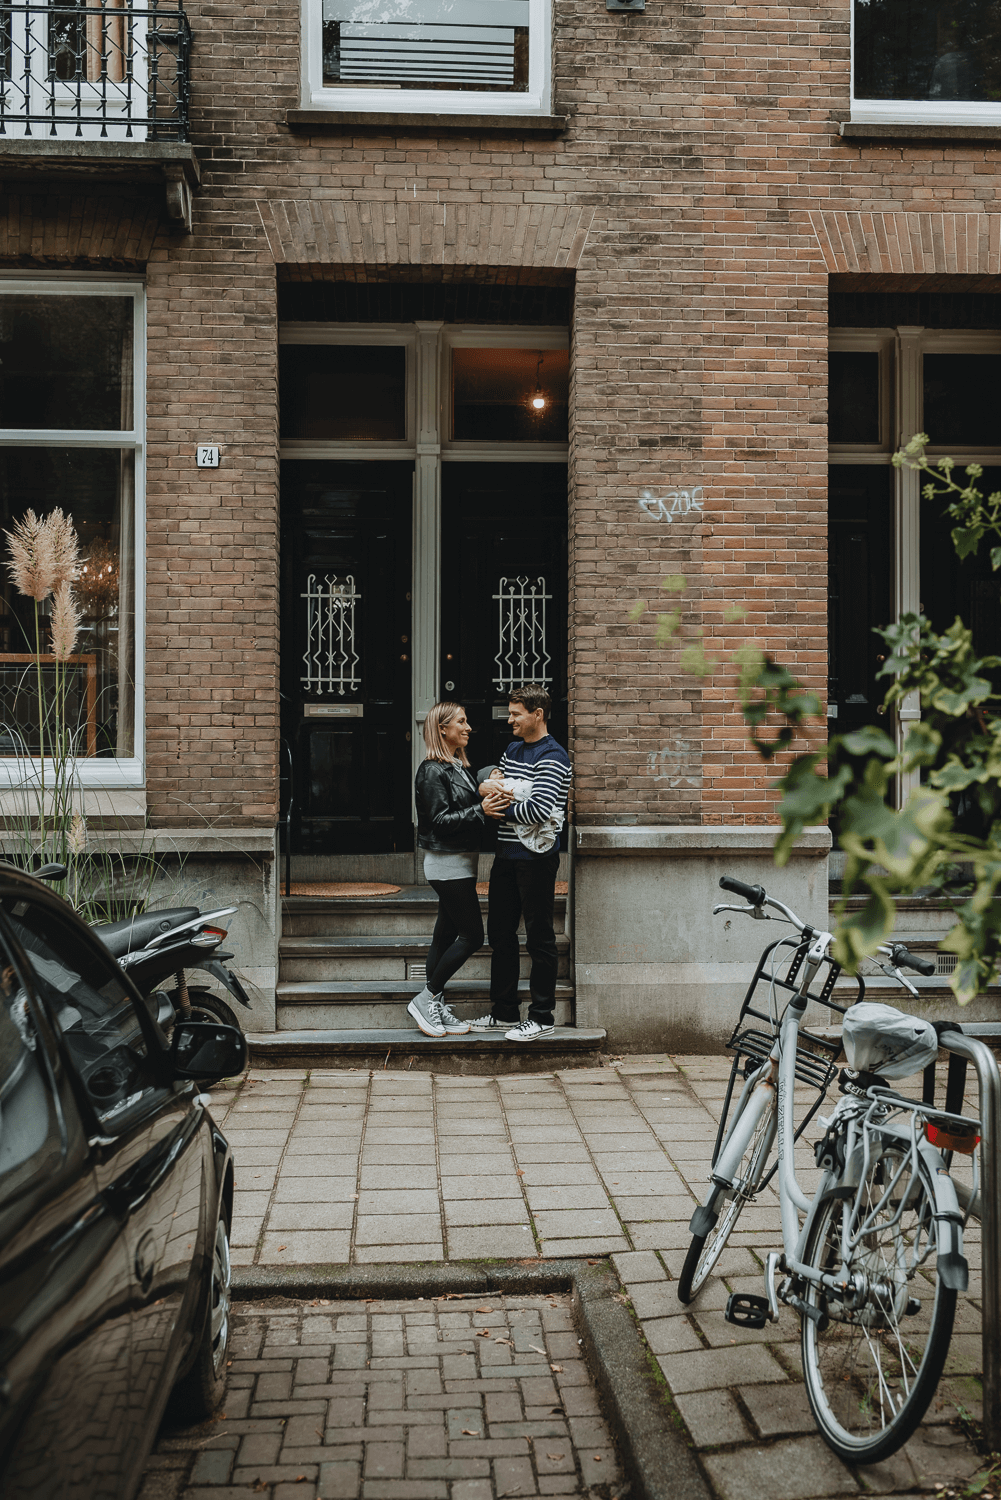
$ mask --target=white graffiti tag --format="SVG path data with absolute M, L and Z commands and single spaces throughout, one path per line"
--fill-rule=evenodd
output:
M 698 750 L 695 744 L 680 737 L 656 751 L 649 752 L 647 758 L 648 773 L 657 781 L 667 781 L 670 788 L 687 787 L 699 788 L 703 784 Z
M 691 489 L 671 489 L 662 496 L 658 496 L 648 489 L 643 492 L 638 502 L 640 508 L 654 519 L 672 524 L 676 516 L 684 516 L 692 512 L 702 513 L 703 509 L 703 490 L 701 486 Z

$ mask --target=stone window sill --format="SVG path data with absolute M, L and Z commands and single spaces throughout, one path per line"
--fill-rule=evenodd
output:
M 470 115 L 383 113 L 321 109 L 296 109 L 287 111 L 285 123 L 292 129 L 335 132 L 346 131 L 356 135 L 360 130 L 372 130 L 384 135 L 388 131 L 398 134 L 439 134 L 443 132 L 461 132 L 465 134 L 499 133 L 509 135 L 559 135 L 566 129 L 567 117 L 552 115 Z
M 957 140 L 976 141 L 1001 140 L 1001 124 L 929 124 L 880 122 L 876 123 L 844 122 L 838 127 L 841 138 L 865 140 Z

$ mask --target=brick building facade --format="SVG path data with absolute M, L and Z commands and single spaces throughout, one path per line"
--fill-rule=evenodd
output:
M 0 272 L 6 292 L 44 296 L 46 282 L 138 285 L 144 292 L 146 406 L 137 593 L 146 605 L 136 689 L 142 726 L 127 776 L 108 766 L 91 793 L 94 820 L 151 826 L 164 846 L 186 848 L 185 889 L 245 899 L 238 932 L 259 999 L 258 1029 L 272 1028 L 279 919 L 274 848 L 282 758 L 279 684 L 291 630 L 282 612 L 280 463 L 323 463 L 337 453 L 279 433 L 279 332 L 298 349 L 343 329 L 391 330 L 442 376 L 415 376 L 444 411 L 451 329 L 490 348 L 512 328 L 525 348 L 570 346 L 566 453 L 550 443 L 546 463 L 566 462 L 567 731 L 576 768 L 572 913 L 577 1015 L 625 1049 L 716 1038 L 726 1029 L 735 976 L 755 945 L 739 933 L 710 933 L 711 891 L 721 870 L 761 876 L 806 912 L 825 904 L 828 831 L 810 833 L 784 873 L 770 871 L 771 777 L 746 744 L 728 666 L 703 680 L 653 640 L 655 612 L 681 607 L 685 633 L 722 661 L 751 634 L 826 698 L 828 642 L 828 341 L 846 351 L 848 427 L 834 462 L 879 474 L 871 521 L 872 624 L 914 601 L 917 491 L 891 476 L 887 458 L 915 406 L 902 374 L 928 327 L 943 331 L 949 358 L 975 333 L 979 358 L 993 359 L 1001 252 L 995 181 L 1001 110 L 891 101 L 869 110 L 852 99 L 851 6 L 660 4 L 628 12 L 566 0 L 532 13 L 532 67 L 546 65 L 542 92 L 525 113 L 477 108 L 407 109 L 405 88 L 380 100 L 313 86 L 310 71 L 321 24 L 309 7 L 190 3 L 190 147 L 181 140 L 77 138 L 71 122 L 25 128 L 13 106 L 0 147 Z M 436 637 L 442 569 L 434 556 L 441 478 L 464 468 L 441 431 L 413 433 L 382 457 L 416 466 L 429 509 L 413 555 L 411 728 L 445 682 L 447 640 Z M 406 841 L 352 850 L 320 838 L 296 851 L 299 874 L 408 880 Z M 851 424 L 878 355 L 880 425 L 860 443 Z M 219 447 L 219 468 L 196 468 L 197 445 Z M 660 593 L 665 575 L 685 576 L 677 598 Z M 991 434 L 978 432 L 966 446 L 990 453 Z M 21 421 L 1 439 L 10 448 L 24 441 Z M 410 775 L 397 745 L 392 774 Z

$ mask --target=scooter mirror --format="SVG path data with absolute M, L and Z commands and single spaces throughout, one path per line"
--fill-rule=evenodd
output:
M 178 1020 L 173 1028 L 169 1056 L 175 1077 L 182 1080 L 214 1081 L 240 1073 L 247 1065 L 248 1051 L 245 1038 L 238 1029 L 224 1025 L 188 1020 Z

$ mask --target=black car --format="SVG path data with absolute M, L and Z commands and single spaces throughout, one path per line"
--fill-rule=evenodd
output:
M 67 904 L 36 880 L 0 864 L 0 1494 L 8 1500 L 112 1500 L 134 1494 L 173 1387 L 193 1417 L 208 1415 L 223 1395 L 229 1330 L 229 1228 L 234 1190 L 232 1156 L 194 1080 L 232 1075 L 245 1065 L 247 1047 L 239 1032 L 221 1025 L 178 1021 L 168 1041 L 130 979 Z

